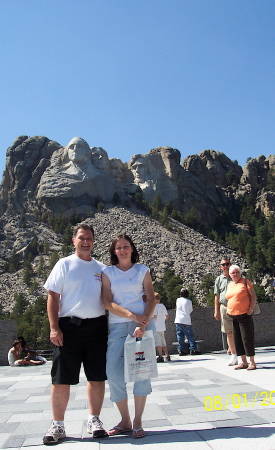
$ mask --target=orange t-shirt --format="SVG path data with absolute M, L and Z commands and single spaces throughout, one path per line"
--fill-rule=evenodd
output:
M 228 301 L 227 306 L 227 310 L 228 314 L 233 315 L 239 315 L 247 313 L 250 306 L 250 299 L 248 294 L 247 289 L 249 290 L 253 287 L 252 283 L 246 279 L 247 284 L 247 288 L 246 287 L 244 278 L 241 278 L 237 284 L 230 282 L 227 287 L 226 298 Z

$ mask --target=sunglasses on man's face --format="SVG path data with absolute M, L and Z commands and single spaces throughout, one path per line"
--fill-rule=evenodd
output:
M 229 263 L 222 263 L 221 266 L 226 267 L 224 266 L 229 266 L 231 264 Z

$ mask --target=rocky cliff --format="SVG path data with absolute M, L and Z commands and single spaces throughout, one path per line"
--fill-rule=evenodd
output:
M 170 201 L 176 209 L 184 215 L 192 210 L 200 222 L 209 230 L 224 210 L 233 217 L 236 199 L 245 193 L 253 193 L 257 198 L 257 207 L 267 215 L 275 213 L 275 192 L 268 189 L 268 173 L 275 168 L 275 156 L 261 156 L 248 162 L 243 168 L 222 153 L 211 150 L 204 150 L 200 154 L 187 157 L 182 162 L 179 150 L 168 147 L 161 147 L 150 150 L 147 154 L 134 155 L 127 164 L 116 158 L 109 159 L 105 150 L 99 147 L 90 147 L 83 138 L 73 138 L 65 148 L 43 136 L 19 136 L 7 151 L 6 165 L 0 189 L 0 278 L 3 298 L 7 304 L 11 304 L 14 293 L 28 287 L 22 285 L 22 268 L 15 274 L 3 273 L 4 264 L 8 261 L 13 250 L 23 261 L 34 238 L 40 243 L 48 243 L 51 251 L 60 251 L 63 237 L 54 232 L 43 221 L 37 221 L 37 213 L 63 217 L 77 214 L 83 217 L 93 216 L 92 221 L 96 230 L 96 256 L 107 263 L 110 240 L 118 232 L 125 230 L 133 237 L 141 254 L 143 262 L 151 267 L 155 276 L 159 279 L 170 265 L 187 285 L 193 282 L 197 293 L 201 277 L 206 272 L 216 274 L 219 261 L 226 253 L 245 268 L 245 262 L 237 258 L 229 249 L 215 243 L 184 225 L 170 219 L 173 229 L 169 231 L 137 210 L 130 200 L 139 186 L 146 201 L 151 202 L 158 193 L 164 201 Z M 105 203 L 106 211 L 94 215 L 99 202 Z M 43 280 L 38 278 L 38 292 L 42 292 Z M 114 200 L 119 203 L 121 207 L 115 207 Z M 33 264 L 38 264 L 38 256 Z
M 266 188 L 268 171 L 275 168 L 275 155 L 261 156 L 256 159 L 252 159 L 242 168 L 222 153 L 211 150 L 204 150 L 198 155 L 191 155 L 180 162 L 181 156 L 179 150 L 168 147 L 161 147 L 150 150 L 147 154 L 134 155 L 127 164 L 116 158 L 109 159 L 106 151 L 99 147 L 90 147 L 83 138 L 73 138 L 65 148 L 45 137 L 35 137 L 19 136 L 7 151 L 7 159 L 0 192 L 0 214 L 2 215 L 7 211 L 19 211 L 23 208 L 32 209 L 50 210 L 54 213 L 70 214 L 89 209 L 98 202 L 111 203 L 115 195 L 123 202 L 136 192 L 137 186 L 141 188 L 145 200 L 150 203 L 158 193 L 165 201 L 172 202 L 174 207 L 184 215 L 192 208 L 198 220 L 202 222 L 206 228 L 211 229 L 217 218 L 224 210 L 234 215 L 235 198 L 248 192 L 258 196 L 257 205 L 266 214 L 274 213 L 274 192 L 269 192 Z
M 172 232 L 163 227 L 155 220 L 149 218 L 136 210 L 129 211 L 119 207 L 114 207 L 101 213 L 96 213 L 94 217 L 90 219 L 95 229 L 95 236 L 94 257 L 109 265 L 109 255 L 108 251 L 112 238 L 124 231 L 132 237 L 139 251 L 141 261 L 150 267 L 154 278 L 158 280 L 162 279 L 164 272 L 171 267 L 177 275 L 181 276 L 185 285 L 194 284 L 195 293 L 200 298 L 202 294 L 199 289 L 201 278 L 205 273 L 219 274 L 219 261 L 226 255 L 239 264 L 245 269 L 245 262 L 241 258 L 237 258 L 231 250 L 208 239 L 190 228 L 171 219 L 171 224 L 175 227 Z M 22 219 L 18 216 L 10 216 L 9 220 L 2 223 L 2 239 L 0 243 L 0 251 L 2 266 L 13 248 L 24 259 L 28 249 L 35 238 L 39 244 L 48 243 L 49 247 L 47 255 L 42 252 L 45 262 L 45 266 L 42 275 L 36 277 L 38 287 L 34 295 L 30 294 L 27 286 L 22 280 L 23 272 L 22 268 L 15 273 L 0 273 L 1 293 L 3 304 L 7 307 L 13 303 L 13 297 L 16 292 L 28 292 L 29 300 L 34 300 L 36 295 L 45 293 L 42 287 L 44 282 L 43 275 L 49 271 L 49 255 L 55 250 L 62 256 L 60 251 L 62 243 L 62 236 L 58 235 L 48 228 L 46 224 L 36 222 L 33 216 L 27 214 L 24 218 L 24 227 L 22 227 Z M 38 267 L 40 256 L 36 256 L 32 264 L 35 271 Z

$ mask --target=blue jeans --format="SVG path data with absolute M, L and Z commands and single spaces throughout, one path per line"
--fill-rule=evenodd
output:
M 110 397 L 111 401 L 116 403 L 127 398 L 127 392 L 124 374 L 124 343 L 128 334 L 132 335 L 138 324 L 132 321 L 131 322 L 113 323 L 109 325 L 108 349 L 107 352 L 107 367 L 106 367 L 108 382 L 110 390 Z M 146 396 L 152 392 L 150 379 L 143 380 L 134 382 L 133 389 L 134 395 L 141 396 Z M 151 319 L 150 322 L 146 328 L 146 330 L 155 330 L 154 319 Z
M 176 327 L 177 339 L 179 344 L 178 351 L 188 353 L 187 344 L 186 346 L 185 339 L 185 335 L 189 343 L 190 350 L 192 350 L 196 351 L 197 347 L 194 336 L 192 325 L 187 325 L 179 323 L 176 323 Z

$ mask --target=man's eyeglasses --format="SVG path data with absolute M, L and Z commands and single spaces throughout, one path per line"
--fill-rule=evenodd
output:
M 226 266 L 230 266 L 230 263 L 222 263 L 221 266 L 225 267 Z

